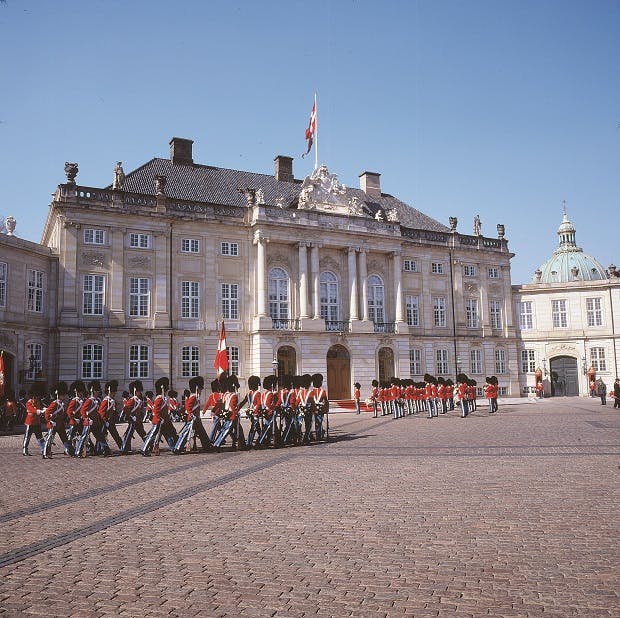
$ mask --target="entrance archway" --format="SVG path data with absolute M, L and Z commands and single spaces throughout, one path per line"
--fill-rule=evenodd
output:
M 551 396 L 576 396 L 579 394 L 578 373 L 578 366 L 577 359 L 569 356 L 560 356 L 550 360 Z
M 277 350 L 278 372 L 278 376 L 291 376 L 296 375 L 296 352 L 294 348 L 290 346 L 282 346 Z
M 378 355 L 379 382 L 387 382 L 390 378 L 394 376 L 394 357 L 393 350 L 387 347 L 379 348 Z
M 327 357 L 327 377 L 328 395 L 331 400 L 348 399 L 351 397 L 350 382 L 351 378 L 350 367 L 350 358 L 348 350 L 343 345 L 334 345 L 328 350 Z

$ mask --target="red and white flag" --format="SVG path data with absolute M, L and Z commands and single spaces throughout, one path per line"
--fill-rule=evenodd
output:
M 218 346 L 213 365 L 216 371 L 218 380 L 223 372 L 228 371 L 229 365 L 226 344 L 224 321 L 222 323 L 219 339 Z
M 0 395 L 4 395 L 5 391 L 5 377 L 4 356 L 4 351 L 0 351 Z
M 307 144 L 307 150 L 302 156 L 303 159 L 310 151 L 313 145 L 316 128 L 317 121 L 316 104 L 316 95 L 311 112 L 308 126 L 305 132 L 305 137 Z

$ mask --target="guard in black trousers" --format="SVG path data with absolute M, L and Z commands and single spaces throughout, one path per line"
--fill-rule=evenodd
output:
M 118 390 L 118 380 L 112 380 L 107 382 L 105 387 L 106 391 L 106 395 L 101 402 L 99 408 L 99 413 L 107 431 L 112 437 L 119 449 L 122 449 L 122 440 L 116 427 L 116 417 L 117 417 L 115 396 Z
M 43 459 L 52 458 L 52 447 L 55 435 L 60 438 L 64 447 L 65 454 L 69 456 L 73 456 L 74 452 L 65 430 L 67 423 L 66 406 L 68 398 L 68 388 L 66 382 L 59 382 L 55 388 L 55 398 L 46 408 L 44 413 L 47 424 L 48 431 L 43 452 Z
M 26 403 L 26 416 L 24 422 L 26 426 L 26 430 L 23 443 L 23 455 L 28 457 L 29 453 L 28 449 L 31 436 L 35 435 L 43 455 L 45 446 L 41 429 L 41 416 L 43 412 L 41 398 L 42 400 L 42 384 L 35 382 L 30 391 L 30 397 Z
M 185 451 L 185 448 L 191 433 L 193 431 L 201 443 L 202 451 L 208 451 L 213 446 L 202 423 L 200 416 L 201 403 L 200 402 L 200 395 L 204 387 L 204 379 L 201 375 L 190 379 L 189 384 L 190 395 L 185 399 L 186 422 L 180 433 L 177 441 L 173 450 L 173 454 L 179 454 Z
M 146 433 L 143 426 L 144 404 L 142 397 L 143 385 L 141 381 L 136 380 L 128 385 L 131 396 L 129 399 L 124 401 L 124 405 L 123 412 L 128 424 L 127 428 L 123 437 L 121 449 L 122 454 L 126 454 L 131 453 L 131 441 L 135 432 L 144 440 Z

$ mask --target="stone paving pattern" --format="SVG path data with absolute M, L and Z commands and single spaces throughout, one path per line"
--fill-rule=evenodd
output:
M 620 412 L 593 399 L 566 398 L 504 406 L 491 417 L 484 406 L 466 420 L 451 414 L 430 420 L 417 416 L 394 420 L 347 413 L 332 414 L 330 443 L 285 449 L 173 456 L 162 450 L 161 456 L 70 459 L 59 453 L 50 461 L 20 455 L 21 436 L 0 436 L 0 615 L 98 616 L 332 616 L 375 617 L 388 616 L 620 616 Z

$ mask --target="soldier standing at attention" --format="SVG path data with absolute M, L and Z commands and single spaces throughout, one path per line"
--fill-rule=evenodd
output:
M 354 402 L 355 406 L 356 414 L 360 414 L 361 412 L 361 406 L 360 402 L 361 394 L 361 385 L 359 382 L 355 382 L 357 383 L 354 383 Z

